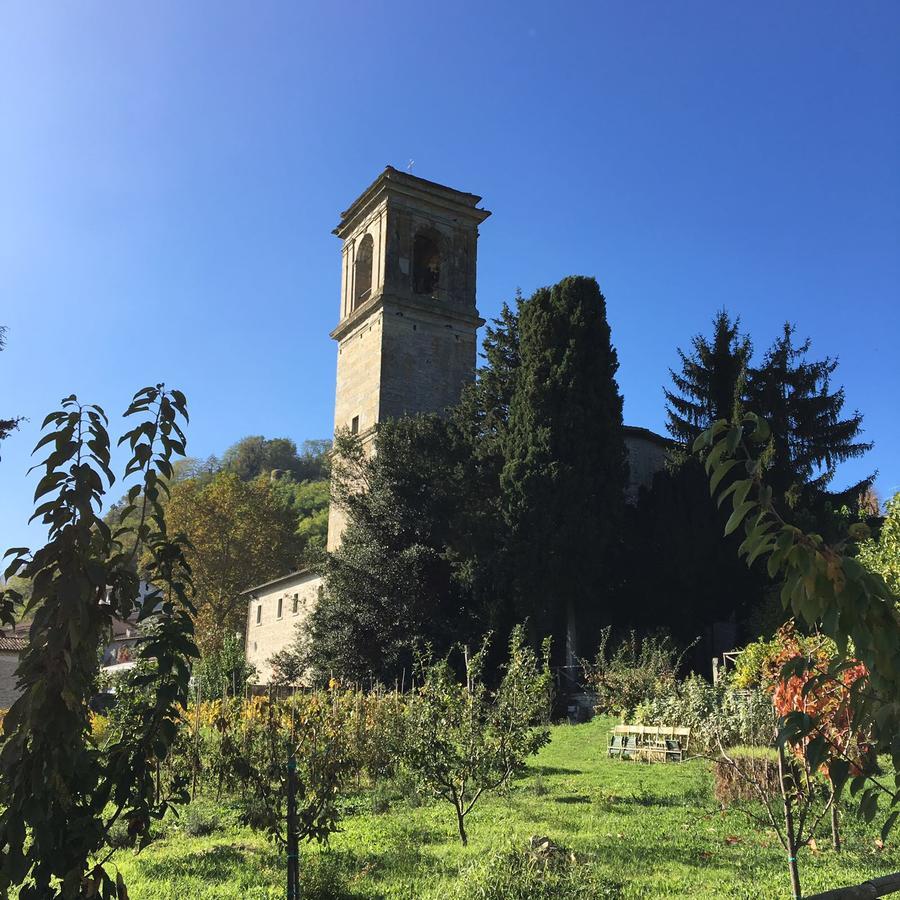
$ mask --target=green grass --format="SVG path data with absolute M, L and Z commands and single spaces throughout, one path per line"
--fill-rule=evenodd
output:
M 525 848 L 531 835 L 545 835 L 576 853 L 576 870 L 565 875 L 600 887 L 576 896 L 639 898 L 780 898 L 789 896 L 784 854 L 774 835 L 735 811 L 719 812 L 712 797 L 711 765 L 705 761 L 648 765 L 604 758 L 608 719 L 583 725 L 554 727 L 552 741 L 531 761 L 528 773 L 504 796 L 484 797 L 468 819 L 469 847 L 460 846 L 451 806 L 428 803 L 415 807 L 398 793 L 386 812 L 374 813 L 372 798 L 366 793 L 350 798 L 341 831 L 332 837 L 329 848 L 304 847 L 301 862 L 307 900 L 370 898 L 417 900 L 513 896 L 503 889 L 485 893 L 483 885 L 500 853 L 511 847 Z M 284 858 L 265 838 L 239 826 L 225 813 L 219 832 L 193 839 L 175 826 L 138 855 L 122 850 L 115 859 L 128 883 L 131 900 L 219 900 L 284 897 Z M 847 813 L 843 825 L 844 851 L 835 855 L 824 830 L 816 852 L 803 850 L 800 859 L 804 892 L 813 893 L 900 869 L 900 854 L 892 846 L 879 850 L 875 826 L 865 827 Z M 574 897 L 567 888 L 547 889 L 532 896 Z M 381 790 L 377 808 L 384 808 L 385 790 Z

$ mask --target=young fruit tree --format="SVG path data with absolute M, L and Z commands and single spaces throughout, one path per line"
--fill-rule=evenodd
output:
M 34 586 L 21 617 L 31 620 L 28 645 L 16 672 L 21 693 L 4 718 L 0 749 L 0 893 L 28 900 L 87 897 L 128 898 L 120 873 L 114 879 L 104 868 L 112 853 L 107 836 L 116 823 L 125 822 L 130 840 L 139 847 L 147 843 L 151 819 L 161 818 L 171 802 L 187 800 L 183 783 L 176 782 L 166 796 L 158 795 L 154 776 L 175 739 L 181 709 L 187 701 L 191 659 L 198 654 L 193 639 L 191 574 L 184 557 L 184 540 L 168 535 L 161 500 L 175 455 L 183 455 L 185 438 L 178 421 L 188 421 L 184 395 L 159 385 L 138 391 L 124 416 L 141 418 L 121 439 L 131 451 L 123 476 L 138 475 L 121 518 L 136 512 L 135 525 L 111 530 L 99 516 L 104 496 L 113 483 L 107 418 L 101 407 L 81 405 L 73 395 L 62 401 L 62 408 L 46 417 L 42 426 L 51 427 L 34 449 L 50 447 L 34 497 L 39 503 L 34 514 L 48 529 L 48 543 L 32 553 L 25 548 L 12 548 L 5 577 L 23 576 Z M 101 751 L 92 739 L 89 702 L 97 689 L 100 649 L 109 636 L 114 617 L 127 618 L 136 614 L 146 635 L 139 652 L 152 692 L 129 729 Z M 15 590 L 0 592 L 0 618 L 10 624 L 22 598 Z M 156 590 L 140 604 L 136 554 L 141 545 L 147 555 L 144 577 Z
M 454 807 L 461 844 L 467 845 L 465 819 L 483 793 L 501 789 L 524 767 L 525 760 L 549 741 L 549 730 L 545 727 L 550 711 L 552 680 L 549 665 L 550 641 L 545 639 L 540 658 L 525 642 L 522 626 L 515 627 L 509 643 L 509 657 L 498 688 L 491 692 L 483 682 L 483 666 L 488 647 L 488 638 L 474 655 L 464 650 L 465 682 L 458 681 L 447 658 L 435 662 L 426 657 L 419 660 L 418 673 L 421 682 L 413 691 L 407 706 L 406 737 L 400 751 L 404 762 L 422 786 Z
M 831 671 L 834 643 L 818 634 L 804 640 L 797 635 L 793 622 L 788 622 L 780 631 L 781 649 L 771 662 L 771 673 L 767 681 L 777 715 L 782 719 L 794 713 L 809 715 L 814 723 L 812 730 L 798 743 L 793 746 L 794 755 L 800 763 L 814 762 L 819 755 L 844 760 L 850 764 L 853 775 L 874 771 L 876 763 L 867 740 L 867 734 L 854 725 L 851 707 L 852 693 L 864 688 L 868 674 L 863 664 L 848 660 L 851 665 L 842 668 L 836 673 Z M 840 837 L 837 802 L 827 766 L 822 765 L 819 771 L 812 769 L 811 776 L 826 783 L 830 794 L 828 805 L 830 809 L 833 848 L 840 851 Z M 793 674 L 784 675 L 787 666 Z
M 781 603 L 802 623 L 834 641 L 836 651 L 823 671 L 811 671 L 806 657 L 794 655 L 784 663 L 780 674 L 785 686 L 777 741 L 782 779 L 788 865 L 794 898 L 801 896 L 793 802 L 795 792 L 786 776 L 785 746 L 796 748 L 809 772 L 825 771 L 832 788 L 832 803 L 837 803 L 848 780 L 852 796 L 858 798 L 859 813 L 868 823 L 877 815 L 880 798 L 887 801 L 887 814 L 881 832 L 885 838 L 900 814 L 900 791 L 863 762 L 882 753 L 891 755 L 895 770 L 900 768 L 900 654 L 900 630 L 895 597 L 882 576 L 869 571 L 853 556 L 855 542 L 868 536 L 868 529 L 859 523 L 851 526 L 845 539 L 831 546 L 819 535 L 805 532 L 784 520 L 775 505 L 764 461 L 773 436 L 767 422 L 751 412 L 731 421 L 718 420 L 695 441 L 694 450 L 704 455 L 711 491 L 720 505 L 730 497 L 733 510 L 724 528 L 727 536 L 743 526 L 745 537 L 738 551 L 750 564 L 765 558 L 770 578 L 782 578 Z M 837 739 L 827 721 L 830 702 L 804 709 L 793 709 L 791 678 L 795 676 L 802 680 L 801 694 L 824 698 L 839 692 L 837 707 L 846 706 L 849 735 L 862 735 L 870 749 L 862 755 L 856 751 L 858 741 Z

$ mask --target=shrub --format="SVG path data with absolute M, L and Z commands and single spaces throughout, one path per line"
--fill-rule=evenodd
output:
M 109 847 L 115 849 L 122 849 L 134 846 L 136 838 L 134 834 L 129 833 L 127 822 L 121 819 L 117 819 L 110 827 L 107 833 L 106 842 Z
M 538 845 L 527 851 L 511 847 L 494 851 L 490 856 L 475 863 L 462 872 L 451 897 L 455 900 L 613 900 L 622 896 L 622 885 L 599 875 L 591 865 L 578 862 L 573 854 L 544 838 L 531 840 Z M 542 846 L 550 843 L 550 852 L 542 851 Z
M 199 837 L 209 835 L 219 829 L 220 825 L 219 812 L 215 807 L 195 800 L 185 810 L 182 817 L 182 827 L 185 833 L 193 837 Z
M 247 686 L 256 676 L 256 668 L 247 662 L 242 637 L 225 631 L 221 647 L 205 653 L 194 667 L 192 674 L 194 681 L 203 700 L 220 699 L 224 695 L 239 696 L 243 695 Z
M 314 853 L 304 854 L 300 867 L 300 896 L 306 900 L 363 900 L 366 895 L 354 889 L 352 883 L 358 875 L 358 866 L 356 858 L 352 855 L 331 850 L 327 853 Z
M 668 694 L 649 699 L 639 704 L 634 713 L 634 720 L 640 724 L 661 724 L 691 728 L 690 750 L 701 753 L 717 751 L 720 741 L 726 747 L 738 744 L 771 745 L 774 733 L 774 721 L 770 697 L 762 690 L 739 691 L 726 684 L 712 685 L 700 676 L 693 675 L 680 683 L 676 683 Z
M 778 797 L 780 790 L 777 756 L 775 751 L 769 748 L 737 747 L 728 753 L 729 761 L 720 758 L 716 761 L 714 771 L 714 788 L 716 800 L 723 806 L 729 806 L 737 802 L 757 802 L 761 799 L 759 790 L 768 798 Z
M 380 781 L 376 783 L 371 796 L 373 813 L 378 814 L 382 814 L 388 812 L 395 797 L 390 784 Z
M 602 629 L 597 656 L 593 663 L 582 662 L 586 680 L 596 695 L 596 712 L 603 714 L 620 715 L 625 718 L 630 717 L 640 702 L 670 694 L 673 690 L 684 653 L 677 650 L 670 637 L 664 634 L 651 635 L 640 641 L 634 631 L 610 654 L 608 647 L 612 627 Z
M 837 647 L 833 641 L 818 634 L 806 635 L 798 633 L 792 621 L 785 625 L 769 640 L 761 638 L 743 648 L 736 660 L 734 669 L 730 676 L 730 683 L 737 689 L 767 688 L 771 689 L 773 683 L 778 680 L 779 659 L 789 650 L 800 655 L 819 655 L 823 653 L 830 659 L 837 655 Z

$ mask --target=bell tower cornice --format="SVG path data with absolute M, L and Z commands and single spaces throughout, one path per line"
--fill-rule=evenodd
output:
M 491 215 L 490 211 L 476 207 L 483 197 L 454 189 L 398 170 L 389 165 L 341 215 L 341 220 L 332 233 L 345 240 L 357 229 L 359 224 L 374 213 L 378 206 L 393 199 L 407 205 L 419 206 L 424 203 L 435 211 L 442 211 L 450 218 L 466 218 L 478 225 Z

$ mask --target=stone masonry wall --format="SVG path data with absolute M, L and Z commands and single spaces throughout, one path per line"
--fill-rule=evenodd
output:
M 21 692 L 16 688 L 14 674 L 19 662 L 19 658 L 17 653 L 5 651 L 0 651 L 0 709 L 4 710 L 8 709 Z
M 296 633 L 296 626 L 304 621 L 314 607 L 322 580 L 319 576 L 308 572 L 291 576 L 257 592 L 248 604 L 246 655 L 248 662 L 257 667 L 257 682 L 266 684 L 271 680 L 272 670 L 269 661 L 272 656 L 292 644 Z M 281 599 L 281 616 L 278 615 L 278 603 Z M 297 609 L 294 611 L 294 600 L 297 596 Z
M 380 389 L 380 377 L 383 352 L 382 343 L 383 312 L 380 308 L 375 310 L 340 340 L 338 350 L 335 409 L 335 429 L 350 428 L 354 417 L 358 417 L 358 431 L 363 432 L 371 428 L 378 420 Z
M 395 307 L 386 299 L 383 332 L 381 379 L 380 420 L 421 413 L 440 412 L 458 402 L 463 386 L 473 381 L 476 359 L 476 334 L 474 324 L 449 313 L 443 316 L 439 309 L 427 312 Z

